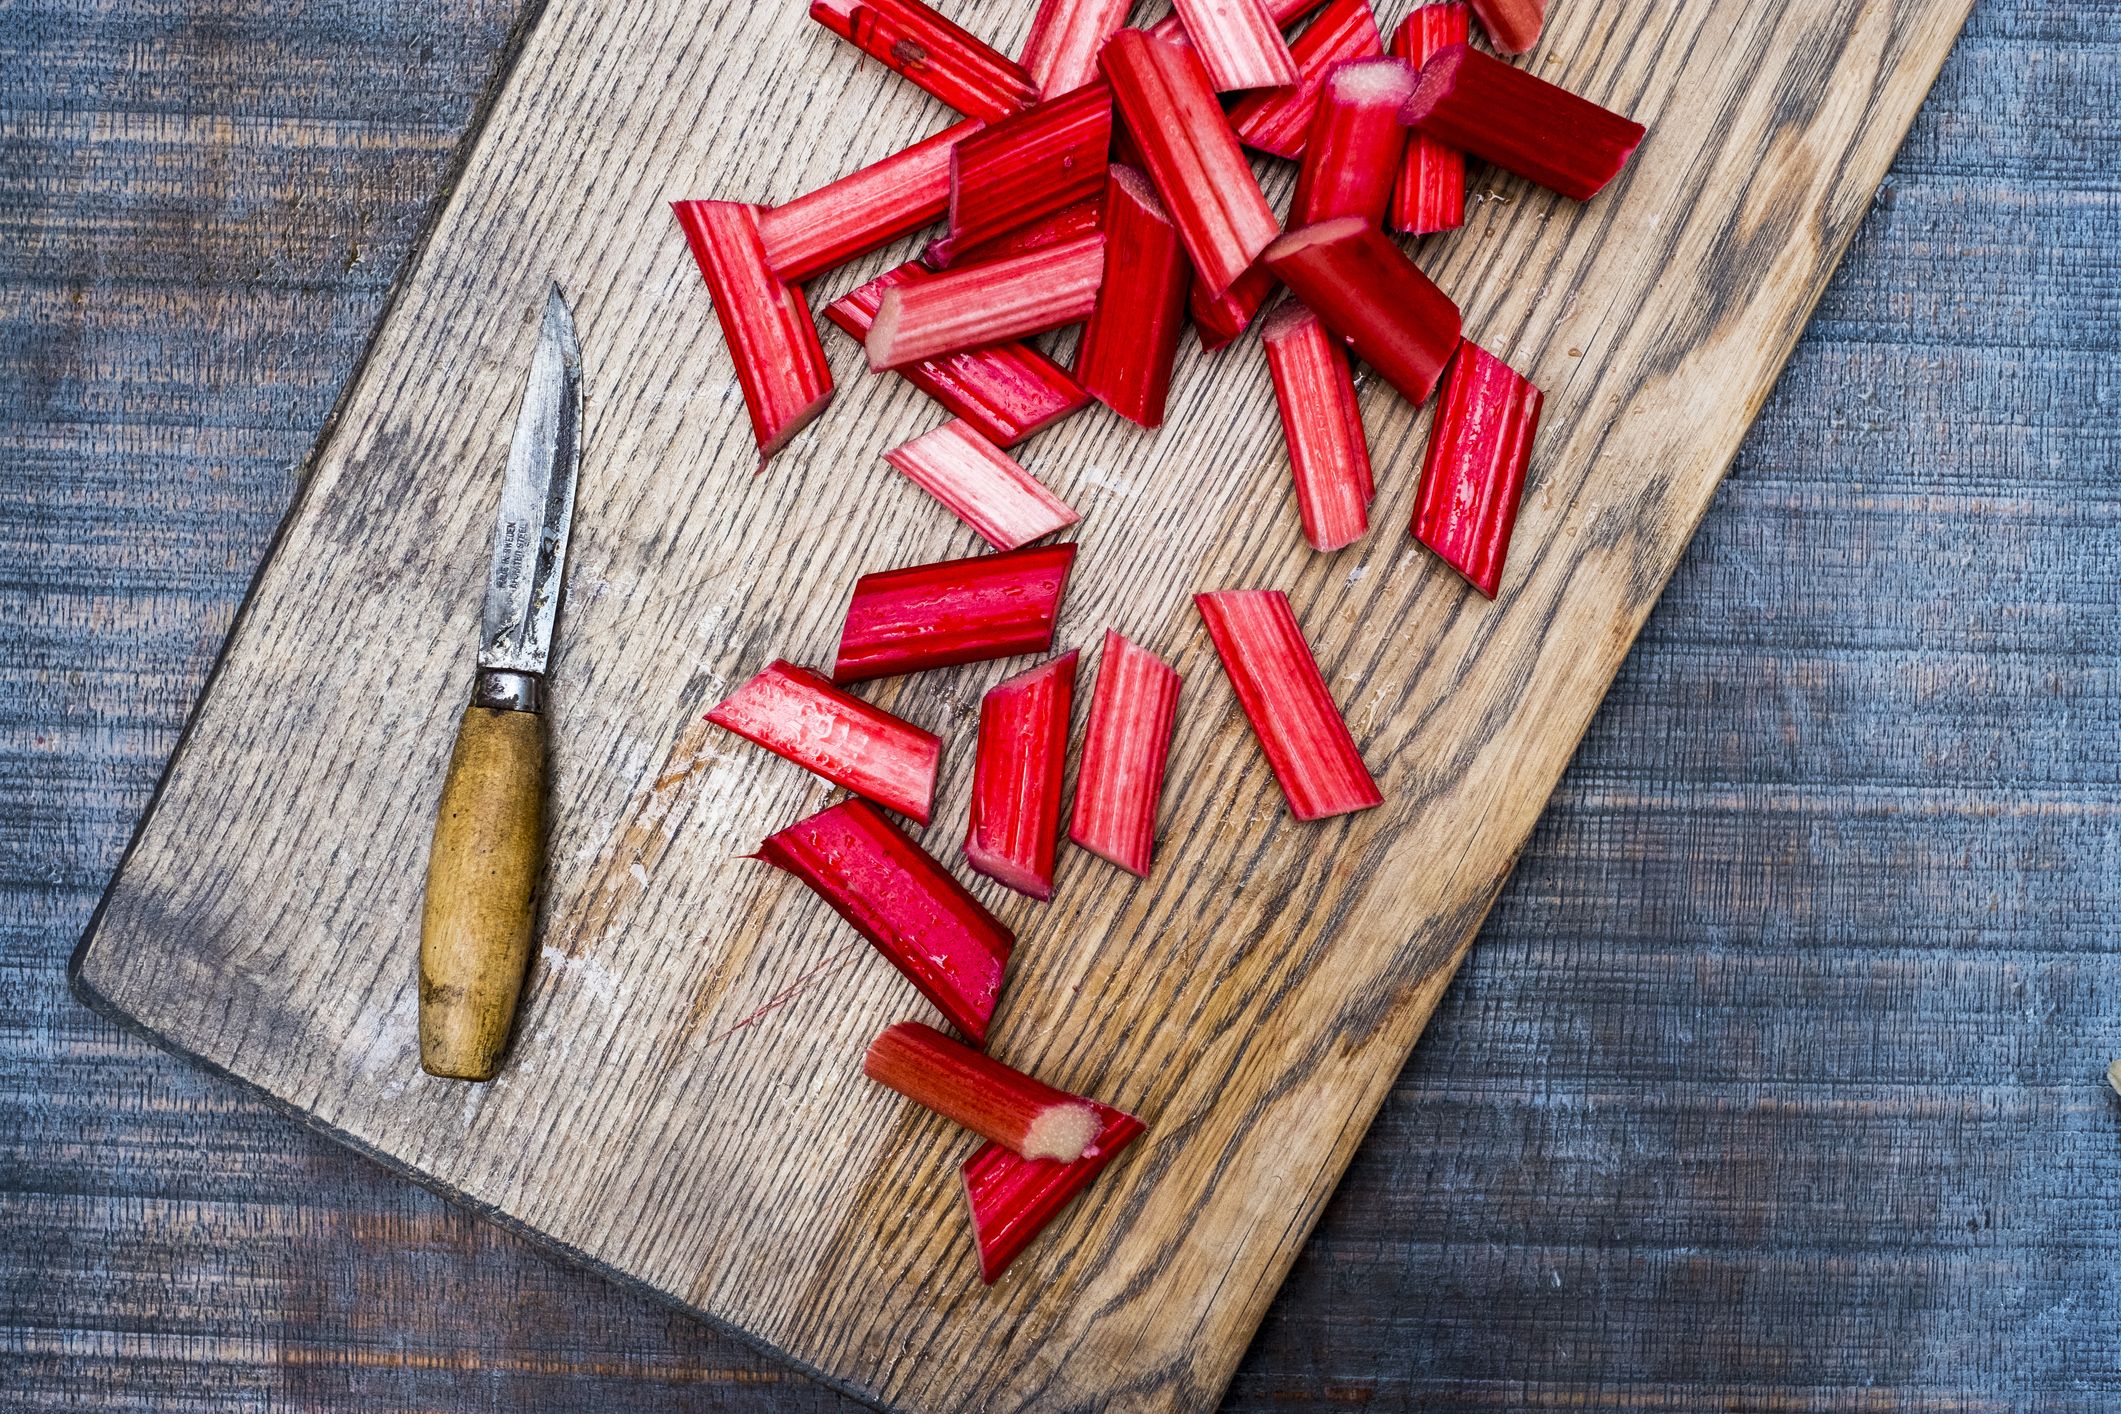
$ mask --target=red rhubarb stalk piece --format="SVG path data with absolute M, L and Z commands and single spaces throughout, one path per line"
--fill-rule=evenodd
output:
M 1198 57 L 1189 49 L 1151 39 L 1139 31 L 1122 30 L 1107 44 L 1100 57 L 1126 128 L 1210 298 L 1220 295 L 1248 269 L 1280 229 L 1220 108 Z
M 987 440 L 1000 447 L 1011 447 L 1041 428 L 1087 405 L 1091 400 L 1066 372 L 1040 351 L 1015 341 L 911 363 L 895 371 Z M 932 279 L 932 273 L 915 261 L 891 269 L 827 307 L 825 317 L 859 342 L 864 339 L 887 290 Z
M 803 292 L 774 275 L 761 237 L 759 208 L 739 202 L 679 201 L 672 208 L 709 288 L 713 308 L 729 348 L 759 450 L 761 466 L 822 412 L 833 396 L 833 384 Z
M 949 236 L 954 245 L 967 246 L 986 242 L 1101 192 L 1113 132 L 1110 89 L 1095 83 L 1041 103 L 958 143 L 950 162 Z
M 968 862 L 978 872 L 1041 901 L 1051 899 L 1069 716 L 1079 651 L 1072 651 L 1002 682 L 987 692 L 981 706 L 968 832 L 963 848 Z
M 936 221 L 948 207 L 951 155 L 958 143 L 984 127 L 978 120 L 968 120 L 764 213 L 759 222 L 769 264 L 782 280 L 798 284 Z
M 1067 543 L 919 565 L 864 575 L 858 580 L 842 630 L 833 677 L 840 684 L 1046 650 L 1050 647 L 1059 606 L 1077 546 Z
M 1300 74 L 1266 0 L 1173 0 L 1173 8 L 1201 59 L 1216 92 L 1224 92 L 1295 85 Z
M 1262 263 L 1250 268 L 1219 296 L 1207 296 L 1204 283 L 1196 279 L 1189 290 L 1189 314 L 1196 327 L 1202 350 L 1212 352 L 1230 343 L 1247 328 L 1280 283 Z
M 941 745 L 939 737 L 840 690 L 815 672 L 778 659 L 710 711 L 707 719 L 830 781 L 924 824 L 928 824 Z
M 1414 87 L 1415 73 L 1402 59 L 1380 57 L 1346 62 L 1334 68 L 1320 88 L 1288 223 L 1294 228 L 1344 216 L 1358 216 L 1374 226 L 1383 223 L 1404 151 L 1406 131 L 1397 114 Z
M 886 957 L 963 1035 L 983 1046 L 1014 940 L 1013 934 L 946 870 L 864 799 L 850 798 L 804 819 L 769 837 L 755 857 L 797 876 Z
M 1132 0 L 1039 0 L 1021 60 L 1045 98 L 1058 97 L 1093 81 L 1098 73 L 1097 56 L 1109 36 L 1124 25 Z
M 1161 426 L 1179 338 L 1185 323 L 1191 268 L 1173 225 L 1147 179 L 1130 166 L 1110 166 L 1104 205 L 1105 268 L 1096 303 L 1083 335 L 1074 371 L 1085 390 L 1122 416 L 1146 428 Z
M 1517 514 L 1543 402 L 1543 392 L 1503 362 L 1471 342 L 1464 342 L 1446 377 L 1433 423 L 1410 531 L 1490 599 L 1496 596 Z
M 1287 446 L 1305 540 L 1323 553 L 1341 549 L 1359 539 L 1367 530 L 1367 508 L 1373 494 L 1372 470 L 1361 417 L 1345 349 L 1302 304 L 1290 303 L 1280 306 L 1263 324 L 1261 332 Z
M 1286 29 L 1327 3 L 1327 0 L 1267 0 L 1267 9 L 1278 27 Z M 1193 47 L 1180 16 L 1173 12 L 1143 31 L 1152 39 L 1185 47 Z
M 886 370 L 967 350 L 999 344 L 1087 319 L 1094 309 L 1104 270 L 1103 237 L 1093 236 L 984 264 L 954 268 L 917 283 L 901 284 L 885 291 L 864 342 L 872 370 Z
M 810 0 L 811 18 L 967 117 L 992 121 L 1031 106 L 1038 98 L 1037 86 L 1026 70 L 920 0 Z
M 1080 1158 L 1069 1164 L 1049 1159 L 1026 1159 L 993 1142 L 981 1147 L 961 1168 L 983 1283 L 992 1285 L 1055 1216 L 1146 1128 L 1136 1117 L 1103 1105 L 1094 1105 L 1102 1126 Z
M 1643 125 L 1462 43 L 1440 49 L 1423 67 L 1415 90 L 1402 112 L 1402 120 L 1426 135 L 1576 200 L 1588 200 L 1617 175 L 1647 132 Z
M 1012 550 L 1077 522 L 1080 517 L 1013 459 L 989 443 L 965 423 L 956 419 L 883 454 L 887 462 L 955 513 L 997 550 Z
M 1543 27 L 1546 0 L 1470 0 L 1493 47 L 1501 54 L 1516 55 L 1529 51 L 1536 43 Z
M 962 246 L 946 233 L 931 240 L 922 252 L 922 263 L 936 272 L 958 265 L 971 265 L 1038 250 L 1103 231 L 1103 194 L 1094 195 L 984 241 Z
M 1400 232 L 1420 235 L 1462 227 L 1465 213 L 1465 165 L 1463 153 L 1425 133 L 1411 130 L 1393 196 L 1392 226 Z M 1417 7 L 1397 26 L 1390 51 L 1419 70 L 1442 48 L 1467 42 L 1471 18 L 1467 4 L 1452 1 Z
M 1103 1119 L 1094 1103 L 1043 1083 L 919 1022 L 900 1022 L 879 1033 L 865 1055 L 863 1070 L 869 1078 L 1017 1155 L 1071 1164 L 1080 1158 L 1103 1128 Z
M 1300 76 L 1295 86 L 1252 92 L 1239 99 L 1229 110 L 1229 121 L 1244 146 L 1291 160 L 1301 158 L 1318 89 L 1328 71 L 1345 60 L 1374 57 L 1384 52 L 1370 0 L 1333 0 L 1289 47 Z
M 1295 818 L 1306 822 L 1381 805 L 1382 798 L 1326 685 L 1284 593 L 1277 589 L 1199 593 L 1194 598 L 1221 660 Z
M 1139 877 L 1148 877 L 1154 849 L 1156 822 L 1181 686 L 1180 674 L 1155 655 L 1109 629 L 1105 634 L 1083 744 L 1069 833 L 1074 843 Z
M 1460 311 L 1384 233 L 1362 217 L 1344 217 L 1295 230 L 1268 247 L 1264 262 L 1313 312 L 1408 399 L 1417 404 L 1426 399 L 1457 346 L 1461 329 Z

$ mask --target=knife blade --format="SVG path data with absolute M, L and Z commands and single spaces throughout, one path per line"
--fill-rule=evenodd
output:
M 421 1065 L 435 1076 L 484 1081 L 499 1073 L 528 964 L 545 825 L 546 748 L 542 715 L 578 483 L 582 421 L 581 355 L 570 310 L 556 284 L 548 295 L 512 440 L 489 556 L 471 701 L 461 717 L 441 795 L 430 853 L 421 931 L 419 1021 Z

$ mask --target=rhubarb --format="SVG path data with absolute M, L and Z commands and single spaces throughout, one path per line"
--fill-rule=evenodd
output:
M 884 370 L 1014 340 L 1087 319 L 1094 309 L 1104 270 L 1103 237 L 1093 236 L 985 264 L 955 268 L 924 281 L 899 285 L 885 291 L 864 341 L 871 369 Z
M 1429 396 L 1458 343 L 1461 329 L 1460 311 L 1385 234 L 1361 217 L 1344 217 L 1299 229 L 1273 243 L 1264 254 L 1265 263 L 1313 312 L 1410 401 L 1419 404 Z
M 1181 686 L 1180 675 L 1157 656 L 1110 630 L 1105 633 L 1083 743 L 1069 832 L 1074 843 L 1139 877 L 1148 877 L 1154 849 L 1156 822 Z
M 970 119 L 771 210 L 759 219 L 768 262 L 782 281 L 798 284 L 936 221 L 948 207 L 952 153 L 959 142 L 981 131 L 983 123 Z
M 983 1283 L 991 1286 L 1047 1225 L 1081 1190 L 1090 1184 L 1117 1155 L 1146 1130 L 1143 1123 L 1131 1115 L 1103 1105 L 1094 1105 L 1102 1126 L 1080 1158 L 1069 1164 L 1049 1159 L 1026 1159 L 993 1142 L 981 1147 L 961 1168 Z
M 967 862 L 978 872 L 1042 902 L 1051 898 L 1069 717 L 1079 652 L 1072 651 L 1002 682 L 986 692 L 981 705 L 968 831 L 964 846 Z
M 1362 420 L 1344 347 L 1304 305 L 1292 303 L 1279 307 L 1263 324 L 1261 333 L 1284 432 L 1305 540 L 1315 549 L 1326 553 L 1352 544 L 1367 531 L 1367 508 L 1373 494 L 1372 472 Z
M 1177 346 L 1185 321 L 1191 269 L 1175 230 L 1146 178 L 1129 166 L 1111 166 L 1104 201 L 1105 267 L 1094 309 L 1082 337 L 1074 372 L 1084 389 L 1120 415 L 1144 427 L 1158 427 L 1162 422 Z
M 1059 604 L 1078 547 L 1065 543 L 908 567 L 863 575 L 857 583 L 843 627 L 832 679 L 844 683 L 1047 650 L 1051 645 Z
M 1204 283 L 1196 279 L 1189 290 L 1189 315 L 1195 325 L 1202 349 L 1210 353 L 1228 344 L 1247 328 L 1280 283 L 1264 265 L 1253 265 L 1219 296 L 1207 296 Z
M 997 550 L 1012 550 L 1077 522 L 1079 517 L 1016 462 L 961 421 L 954 420 L 883 454 L 887 462 L 955 513 Z
M 1502 361 L 1469 341 L 1461 346 L 1445 379 L 1432 427 L 1410 531 L 1490 599 L 1496 596 L 1517 513 L 1543 402 L 1541 391 Z
M 842 787 L 906 815 L 923 825 L 928 824 L 941 745 L 939 737 L 838 689 L 823 677 L 795 664 L 777 659 L 709 712 L 707 719 Z
M 1218 93 L 1293 85 L 1299 81 L 1299 72 L 1266 0 L 1173 0 L 1173 7 Z
M 946 233 L 931 240 L 923 250 L 921 262 L 932 270 L 941 271 L 958 264 L 971 265 L 1035 251 L 1103 231 L 1103 199 L 1101 190 L 1097 195 L 1078 201 L 1028 223 L 972 245 L 960 245 Z
M 1154 40 L 1140 32 L 1122 30 L 1107 44 L 1100 57 L 1121 115 L 1209 298 L 1222 295 L 1248 268 L 1280 229 L 1210 86 L 1198 56 L 1187 48 Z
M 810 0 L 810 17 L 965 116 L 992 121 L 1031 106 L 1039 97 L 1036 84 L 1024 68 L 919 0 Z
M 728 347 L 753 429 L 761 466 L 820 414 L 833 396 L 833 385 L 803 292 L 774 275 L 760 233 L 760 208 L 742 203 L 714 201 L 679 201 L 672 208 L 708 286 L 712 304 Z
M 1285 29 L 1299 22 L 1306 16 L 1326 4 L 1328 0 L 1267 0 L 1267 9 L 1278 27 Z M 1144 31 L 1150 39 L 1190 48 L 1192 44 L 1180 16 L 1174 13 L 1166 16 Z
M 1402 233 L 1423 234 L 1455 229 L 1463 226 L 1465 213 L 1465 165 L 1463 153 L 1420 131 L 1410 131 L 1393 197 L 1392 226 Z M 1436 52 L 1450 45 L 1466 43 L 1470 29 L 1470 13 L 1465 3 L 1451 2 L 1418 7 L 1403 20 L 1393 35 L 1392 53 L 1412 65 L 1417 73 Z
M 1098 74 L 1097 55 L 1110 35 L 1124 25 L 1132 0 L 1039 0 L 1021 59 L 1043 96 L 1050 99 L 1069 92 L 1093 81 Z
M 865 1076 L 1019 1156 L 1065 1163 L 1077 1162 L 1104 1126 L 1096 1104 L 1051 1086 L 997 1061 L 925 1024 L 901 1021 L 879 1034 L 869 1047 L 863 1065 Z
M 1402 120 L 1426 135 L 1576 200 L 1588 200 L 1615 178 L 1647 132 L 1642 125 L 1463 43 L 1441 48 L 1423 67 L 1415 90 L 1402 111 Z
M 1290 226 L 1301 227 L 1343 216 L 1358 216 L 1373 226 L 1381 223 L 1388 207 L 1404 151 L 1406 130 L 1397 117 L 1415 82 L 1414 72 L 1403 59 L 1381 57 L 1345 62 L 1335 68 L 1320 87 L 1290 213 Z
M 964 1035 L 983 1046 L 1014 940 L 1013 934 L 945 869 L 866 801 L 853 797 L 810 816 L 767 838 L 756 857 L 801 879 L 878 950 Z
M 955 246 L 970 246 L 994 239 L 1103 191 L 1112 135 L 1112 108 L 1109 88 L 1094 83 L 995 123 L 957 144 L 950 162 L 949 237 Z
M 1285 594 L 1277 589 L 1199 593 L 1194 598 L 1243 710 L 1251 724 L 1295 818 L 1306 821 L 1372 808 L 1383 800 L 1322 677 Z
M 1333 0 L 1289 47 L 1300 76 L 1295 86 L 1247 93 L 1228 110 L 1231 125 L 1244 146 L 1290 160 L 1300 159 L 1318 90 L 1328 71 L 1345 60 L 1374 57 L 1384 52 L 1370 0 Z
M 1010 447 L 1045 426 L 1089 404 L 1089 397 L 1064 370 L 1038 350 L 1017 341 L 916 362 L 895 371 L 995 446 Z M 825 317 L 859 342 L 864 339 L 887 290 L 932 279 L 932 273 L 916 262 L 908 262 L 881 275 L 827 307 Z
M 1470 0 L 1495 50 L 1502 54 L 1514 56 L 1528 51 L 1536 44 L 1543 26 L 1546 0 Z

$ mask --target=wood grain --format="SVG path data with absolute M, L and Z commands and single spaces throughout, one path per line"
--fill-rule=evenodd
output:
M 1228 761 L 1228 757 L 1232 757 L 1238 753 L 1232 753 L 1231 746 L 1243 746 L 1243 740 L 1237 731 L 1224 727 L 1220 733 L 1220 737 L 1223 743 L 1214 750 L 1222 750 L 1222 757 L 1202 757 L 1207 761 Z M 643 844 L 651 844 L 658 854 L 658 862 L 666 852 L 670 852 L 670 840 L 667 835 L 661 839 L 649 839 L 649 835 L 654 831 L 649 831 L 648 835 L 643 835 Z M 635 902 L 628 905 L 619 905 L 611 912 L 604 912 L 601 917 L 605 920 L 616 920 L 624 915 L 624 907 L 638 907 L 638 898 Z M 1618 548 L 1627 551 L 1632 548 L 1625 537 L 1625 528 L 1619 532 L 1608 532 L 1613 539 L 1619 543 Z M 1761 358 L 1775 358 L 1775 356 L 1780 356 L 1780 348 L 1771 348 L 1771 350 L 1766 350 L 1757 355 Z M 1237 761 L 1232 761 L 1232 778 L 1236 778 L 1242 774 L 1241 770 L 1236 769 L 1244 764 Z M 680 733 L 677 737 L 677 746 L 689 746 L 689 742 L 685 739 L 685 733 Z M 316 507 L 316 498 L 318 498 L 318 492 L 312 488 L 312 500 L 310 500 L 310 511 L 314 511 L 314 507 Z M 369 373 L 369 384 L 365 384 L 365 389 L 373 383 L 373 379 L 379 376 L 371 366 L 371 373 Z M 1654 582 L 1661 578 L 1661 569 L 1648 585 L 1648 589 L 1654 589 Z M 327 463 L 320 474 L 320 479 L 322 479 L 322 473 L 329 473 L 331 470 L 331 463 L 327 457 Z M 1651 526 L 1656 530 L 1661 530 L 1661 532 L 1667 532 L 1674 529 L 1670 526 Z M 246 634 L 254 634 L 259 631 L 257 628 L 257 623 L 252 623 L 250 630 L 246 630 Z M 1685 525 L 1690 523 L 1690 516 L 1685 522 L 1676 528 L 1679 532 L 1684 532 Z M 1418 995 L 1417 998 L 1413 998 L 1413 1004 L 1416 1007 L 1421 1007 L 1421 999 Z M 1890 137 L 1893 134 L 1886 134 L 1886 138 L 1881 138 L 1881 142 L 1885 142 L 1890 145 Z M 1825 242 L 1826 250 L 1833 250 L 1833 242 Z M 1862 193 L 1856 194 L 1856 206 L 1860 207 L 1860 197 L 1862 197 Z M 1622 626 L 1627 630 L 1633 629 L 1633 623 L 1626 623 Z M 216 700 L 221 700 L 221 697 L 225 697 L 225 691 L 222 693 L 216 693 Z M 1714 466 L 1707 466 L 1707 473 L 1714 474 Z M 1544 796 L 1544 786 L 1538 786 L 1538 793 Z M 1845 223 L 1839 227 L 1826 227 L 1826 229 L 1845 229 Z M 1567 746 L 1567 742 L 1561 743 L 1561 753 L 1565 753 L 1565 746 Z M 1739 301 L 1739 312 L 1743 312 L 1743 301 Z M 348 429 L 356 425 L 351 419 L 348 423 Z M 1694 488 L 1703 494 L 1705 494 L 1705 488 Z M 1400 761 L 1399 755 L 1393 755 L 1393 761 Z M 354 411 L 358 412 L 358 399 L 356 399 L 356 405 L 354 405 Z M 1517 613 L 1517 606 L 1512 605 L 1512 613 Z M 1207 745 L 1200 749 L 1203 753 L 1207 753 Z M 579 585 L 577 585 L 577 602 L 579 602 Z M 643 819 L 647 818 L 647 812 L 641 812 Z M 1600 684 L 1603 679 L 1600 675 L 1596 682 Z M 1239 967 L 1243 967 L 1243 960 L 1239 960 Z M 182 765 L 180 765 L 180 772 L 177 773 L 182 777 Z M 231 670 L 233 670 L 233 662 L 236 659 L 231 659 Z M 1267 468 L 1262 461 L 1262 471 Z M 282 564 L 287 561 L 282 554 Z M 1548 560 L 1553 560 L 1553 555 L 1548 555 Z M 1022 1022 L 1026 1027 L 1032 1022 Z M 212 718 L 212 709 L 207 715 Z M 1763 375 L 1763 386 L 1765 386 L 1765 375 Z M 1681 429 L 1690 432 L 1690 428 L 1683 428 Z M 1500 869 L 1497 869 L 1497 876 L 1500 876 Z M 1625 634 L 1620 634 L 1620 638 L 1625 638 Z M 1616 643 L 1612 649 L 1612 651 L 1616 651 Z M 1584 710 L 1589 710 L 1589 706 L 1584 706 Z M 1340 948 L 1340 943 L 1336 943 L 1336 948 Z M 1832 216 L 1836 212 L 1827 212 Z M 344 439 L 341 439 L 341 445 L 344 445 Z M 642 780 L 647 780 L 647 776 L 643 776 Z M 165 814 L 168 814 L 168 808 L 165 808 Z M 615 890 L 615 892 L 624 892 L 624 890 Z M 1291 993 L 1300 992 L 1300 988 L 1296 988 L 1296 992 Z M 1532 518 L 1527 515 L 1527 522 Z M 1430 585 L 1430 589 L 1434 589 L 1434 585 Z M 1476 903 L 1481 900 L 1476 897 Z M 1841 176 L 1847 176 L 1847 174 L 1841 174 Z M 1512 848 L 1514 848 L 1514 842 L 1512 842 Z M 1729 271 L 1724 271 L 1724 273 L 1729 273 Z M 1640 566 L 1635 566 L 1635 568 L 1640 568 Z M 421 277 L 424 278 L 424 272 Z M 1735 437 L 1735 431 L 1732 436 Z M 1845 211 L 1842 215 L 1845 216 Z M 1449 262 L 1446 266 L 1449 267 Z M 1752 365 L 1747 366 L 1752 368 Z M 1603 466 L 1603 461 L 1600 465 Z M 296 531 L 299 532 L 299 527 Z M 1544 564 L 1544 559 L 1541 563 Z M 1529 589 L 1529 584 L 1526 588 Z M 1559 765 L 1559 760 L 1556 764 Z M 691 801 L 686 802 L 691 804 Z M 645 829 L 645 824 L 642 828 Z M 1386 1078 L 1389 1079 L 1389 1074 Z

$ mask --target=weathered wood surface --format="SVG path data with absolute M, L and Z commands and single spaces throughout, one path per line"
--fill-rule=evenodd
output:
M 1659 134 L 1600 202 L 1580 207 L 1507 183 L 1430 262 L 1479 337 L 1550 390 L 1541 456 L 1500 603 L 1489 605 L 1403 537 L 1381 533 L 1353 556 L 1314 557 L 1276 506 L 1286 477 L 1256 351 L 1184 361 L 1162 435 L 1086 417 L 1043 438 L 1033 462 L 1085 517 L 1063 642 L 1114 624 L 1171 659 L 1195 684 L 1178 736 L 1159 873 L 1141 888 L 1074 857 L 1049 908 L 1004 904 L 1023 936 L 991 1046 L 1014 1063 L 1142 1114 L 1152 1132 L 992 1290 L 971 1280 L 955 1168 L 971 1146 L 860 1077 L 857 1056 L 879 1026 L 918 1009 L 898 978 L 790 880 L 742 858 L 760 835 L 822 802 L 819 782 L 727 747 L 700 714 L 770 653 L 820 661 L 855 573 L 965 549 L 966 534 L 876 464 L 879 451 L 937 414 L 888 379 L 846 387 L 835 416 L 762 476 L 729 401 L 726 356 L 664 206 L 699 190 L 785 197 L 933 124 L 932 105 L 822 36 L 799 8 L 559 0 L 540 17 L 307 482 L 78 964 L 84 994 L 374 1153 L 881 1402 L 924 1410 L 1211 1406 L 1493 897 L 1872 193 L 1964 15 L 1959 2 L 1563 10 L 1546 38 L 1544 72 L 1644 119 Z M 589 392 L 581 508 L 552 717 L 554 826 L 539 957 L 506 1073 L 476 1092 L 417 1070 L 412 952 L 437 789 L 461 702 L 496 478 L 547 271 L 573 295 Z M 1189 612 L 1191 589 L 1287 586 L 1387 793 L 1383 809 L 1319 827 L 1289 821 Z M 1373 447 L 1400 475 L 1377 507 L 1384 527 L 1404 522 L 1421 419 L 1373 387 Z M 893 682 L 884 699 L 918 721 L 957 725 L 996 667 Z M 968 753 L 957 751 L 935 839 L 960 834 Z
M 1236 1390 L 1241 1402 L 1376 1395 L 1444 1404 L 1773 1402 L 2003 1403 L 2031 1391 L 2048 1407 L 2105 1407 L 2116 1361 L 2101 1318 L 2112 1233 L 2087 1197 L 2113 1193 L 2112 1126 L 2077 1052 L 2103 1053 L 2094 976 L 2078 965 L 2111 902 L 2107 761 L 2038 749 L 2041 733 L 2110 738 L 2111 690 L 2092 648 L 2112 640 L 2104 487 L 2113 267 L 2101 249 L 2113 35 L 2063 31 L 2050 15 L 1986 12 L 1724 502 L 1671 610 L 1662 615 L 1489 934 L 1489 949 L 1403 1086 Z M 466 1306 L 510 1244 L 63 1007 L 54 969 L 161 754 L 252 552 L 363 320 L 330 320 L 337 343 L 266 339 L 249 385 L 190 356 L 192 330 L 111 326 L 77 288 L 227 322 L 221 340 L 296 318 L 238 277 L 218 300 L 198 300 L 213 249 L 145 221 L 55 253 L 49 232 L 82 229 L 85 204 L 15 204 L 47 239 L 7 245 L 21 284 L 9 364 L 19 441 L 46 457 L 8 524 L 7 555 L 40 631 L 0 665 L 27 675 L 12 712 L 8 810 L 10 979 L 31 1029 L 8 1040 L 9 1149 L 11 1369 L 46 1402 L 325 1403 L 646 1403 L 748 1358 L 624 1299 L 553 1309 L 548 1293 L 595 1287 L 526 1255 L 509 1260 L 496 1325 L 474 1330 L 424 1301 L 438 1281 Z M 359 225 L 219 231 L 273 184 L 242 168 L 186 216 L 294 279 L 373 306 L 374 287 L 307 261 Z M 190 518 L 173 545 L 158 521 L 71 508 L 140 485 Z M 142 434 L 165 460 L 118 464 L 107 426 L 152 400 L 178 413 Z M 200 485 L 195 440 L 223 423 L 257 432 Z M 113 643 L 114 681 L 78 676 L 81 643 Z M 115 389 L 96 349 L 154 347 Z M 228 72 L 180 46 L 150 46 L 219 79 Z M 34 173 L 59 193 L 85 158 Z M 334 161 L 382 163 L 342 142 Z

